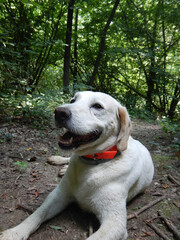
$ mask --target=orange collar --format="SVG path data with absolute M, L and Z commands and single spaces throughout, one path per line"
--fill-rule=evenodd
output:
M 117 146 L 115 146 L 113 147 L 108 150 L 101 153 L 96 153 L 92 155 L 86 155 L 81 157 L 83 161 L 84 162 L 91 165 L 98 165 L 98 164 L 107 162 L 113 159 L 114 159 L 115 156 L 120 154 L 119 149 L 118 151 Z

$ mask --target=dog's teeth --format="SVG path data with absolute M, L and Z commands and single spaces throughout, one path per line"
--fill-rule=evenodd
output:
M 69 142 L 71 145 L 73 141 L 73 137 L 71 137 Z
M 69 129 L 67 129 L 63 127 L 64 128 L 61 128 L 59 133 L 60 135 L 61 136 L 62 136 L 69 131 L 67 130 Z

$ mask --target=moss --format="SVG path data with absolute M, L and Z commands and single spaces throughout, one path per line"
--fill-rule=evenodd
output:
M 159 203 L 155 206 L 156 211 L 161 210 L 164 215 L 165 215 L 165 217 L 169 218 L 173 217 L 173 214 L 176 210 L 177 212 L 177 209 L 173 203 L 172 204 L 171 200 L 167 200 L 163 201 Z
M 172 164 L 173 162 L 174 159 L 175 161 L 175 157 L 171 155 L 170 155 L 156 154 L 158 155 L 154 155 L 152 156 L 155 166 L 159 168 L 162 168 L 162 170 L 166 170 L 169 169 L 173 170 L 174 168 Z

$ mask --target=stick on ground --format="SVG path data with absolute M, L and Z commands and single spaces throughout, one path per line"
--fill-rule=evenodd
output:
M 174 235 L 177 240 L 180 240 L 180 233 L 177 228 L 173 225 L 171 221 L 166 218 L 161 211 L 158 211 L 158 214 L 159 216 L 169 229 Z
M 180 186 L 180 183 L 173 177 L 169 174 L 168 177 L 169 180 L 173 183 L 179 186 Z
M 162 238 L 165 240 L 170 240 L 157 226 L 150 221 L 145 221 L 148 226 L 156 232 L 156 234 L 157 234 Z
M 25 210 L 31 214 L 33 213 L 33 210 L 28 207 L 27 207 L 24 205 L 20 203 L 18 203 L 16 207 L 16 208 Z
M 152 201 L 147 205 L 143 207 L 134 213 L 129 215 L 128 214 L 127 220 L 128 220 L 132 219 L 136 217 L 137 218 L 139 214 L 140 214 L 146 210 L 153 206 L 164 199 L 166 197 L 164 196 L 163 196 L 159 198 L 153 201 Z

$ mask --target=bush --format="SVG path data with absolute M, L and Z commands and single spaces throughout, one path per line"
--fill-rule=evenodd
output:
M 23 95 L 19 95 L 17 96 L 9 94 L 1 94 L 0 97 L 0 110 L 2 114 L 1 118 L 8 119 L 9 121 L 21 119 L 22 120 L 27 121 L 33 125 L 35 127 L 43 127 L 50 124 L 50 119 L 53 114 L 55 107 L 66 102 L 71 97 L 70 94 L 66 95 L 63 94 L 62 90 L 57 89 L 59 90 L 44 92 L 44 93 L 29 95 L 31 94 Z

